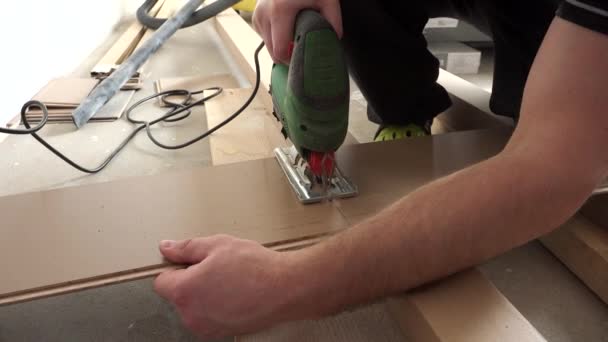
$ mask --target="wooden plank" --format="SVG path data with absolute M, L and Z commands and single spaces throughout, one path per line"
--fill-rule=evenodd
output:
M 546 341 L 541 335 L 493 285 L 478 270 L 469 270 L 447 278 L 439 282 L 418 288 L 405 295 L 391 298 L 387 301 L 387 305 L 394 318 L 401 326 L 409 341 L 442 342 L 509 341 Z
M 608 303 L 608 230 L 593 223 L 587 219 L 580 216 L 573 217 L 569 224 L 541 238 L 541 242 L 594 292 L 606 303 Z
M 121 64 L 133 51 L 146 32 L 146 28 L 143 26 L 136 20 L 120 37 L 114 44 L 91 70 L 91 75 L 108 74 L 114 68 Z M 151 10 L 149 14 L 154 17 L 162 7 L 165 0 L 159 0 Z
M 272 158 L 274 148 L 280 146 L 288 146 L 289 144 L 280 131 L 276 129 L 275 119 L 267 115 L 266 108 L 258 95 L 242 114 L 224 127 L 210 136 L 210 143 L 212 163 L 216 165 L 266 158 Z M 251 95 L 252 89 L 224 89 L 222 94 L 206 102 L 206 114 L 209 129 L 219 124 L 239 109 Z M 204 93 L 209 96 L 213 91 Z

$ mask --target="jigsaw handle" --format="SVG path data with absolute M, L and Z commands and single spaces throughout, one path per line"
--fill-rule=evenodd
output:
M 304 10 L 297 14 L 289 66 L 278 64 L 273 66 L 271 81 L 271 90 L 276 115 L 282 122 L 285 135 L 292 141 L 299 151 L 332 152 L 338 149 L 344 141 L 348 128 L 349 97 L 350 93 L 348 72 L 346 62 L 338 36 L 331 25 L 319 12 L 312 10 Z

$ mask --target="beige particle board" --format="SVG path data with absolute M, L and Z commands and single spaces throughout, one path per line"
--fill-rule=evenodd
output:
M 237 117 L 221 129 L 213 133 L 210 137 L 210 146 L 213 165 L 217 165 L 264 158 L 272 158 L 274 148 L 280 146 L 288 146 L 288 142 L 276 127 L 276 119 L 267 115 L 265 107 L 257 95 L 250 105 Z M 248 99 L 252 93 L 251 89 L 226 89 L 219 95 L 205 102 L 208 127 L 212 128 L 221 123 L 238 110 Z M 214 91 L 206 91 L 205 96 L 210 95 Z

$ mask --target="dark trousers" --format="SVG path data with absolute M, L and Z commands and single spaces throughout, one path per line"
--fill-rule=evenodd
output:
M 557 8 L 559 1 L 553 0 L 342 0 L 341 5 L 344 31 L 343 42 L 349 65 L 351 76 L 367 99 L 369 119 L 379 124 L 406 124 L 411 123 L 424 124 L 449 107 L 451 102 L 446 90 L 436 82 L 439 71 L 439 62 L 427 49 L 427 43 L 423 35 L 423 30 L 429 18 L 438 17 L 452 17 L 469 23 L 492 38 L 495 52 L 493 82 L 490 108 L 496 114 L 518 118 L 524 86 L 534 58 Z

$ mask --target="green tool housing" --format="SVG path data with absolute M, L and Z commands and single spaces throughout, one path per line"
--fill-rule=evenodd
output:
M 349 97 L 350 93 L 348 71 L 344 54 L 338 37 L 333 28 L 318 12 L 311 10 L 304 10 L 297 15 L 292 54 L 289 66 L 281 64 L 273 64 L 270 87 L 276 116 L 282 122 L 284 135 L 290 139 L 301 155 L 305 156 L 310 151 L 328 153 L 337 150 L 344 141 L 348 130 Z

